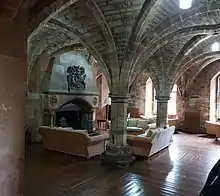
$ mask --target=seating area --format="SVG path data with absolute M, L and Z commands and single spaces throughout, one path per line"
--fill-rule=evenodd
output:
M 87 130 L 75 130 L 71 127 L 58 127 L 42 126 L 38 129 L 41 134 L 44 147 L 46 149 L 82 157 L 89 159 L 94 156 L 102 154 L 105 151 L 107 142 L 109 141 L 109 131 L 102 132 L 98 131 L 89 134 Z M 127 128 L 127 142 L 130 152 L 134 155 L 140 156 L 148 158 L 166 148 L 171 144 L 172 138 L 175 128 L 174 126 L 166 128 L 156 128 L 156 124 L 147 124 L 150 122 L 148 120 L 138 119 L 132 118 L 127 120 L 127 124 L 131 126 Z
M 206 133 L 210 135 L 214 135 L 216 138 L 220 138 L 220 123 L 218 122 L 216 122 L 206 121 L 205 125 L 206 131 Z
M 148 158 L 163 150 L 168 147 L 171 143 L 173 134 L 174 134 L 175 128 L 176 127 L 172 126 L 167 128 L 162 128 L 152 131 L 150 130 L 143 134 L 135 136 L 133 135 L 127 135 L 127 140 L 130 151 L 131 149 L 132 154 Z
M 127 134 L 137 135 L 142 134 L 144 134 L 146 130 L 149 123 L 149 120 L 148 119 L 134 118 L 128 118 L 127 121 Z
M 45 149 L 47 149 L 65 153 L 66 154 L 76 155 L 82 157 L 89 159 L 94 156 L 99 155 L 101 155 L 105 150 L 105 143 L 109 136 L 108 133 L 97 135 L 90 136 L 87 132 L 86 130 L 74 130 L 71 128 L 51 127 L 45 126 L 41 126 L 38 131 L 42 134 L 43 144 Z
M 86 158 L 89 159 L 94 156 L 101 155 L 106 150 L 106 146 L 109 142 L 110 138 L 109 131 L 111 127 L 111 121 L 105 121 L 103 120 L 98 122 L 97 127 L 90 135 L 86 129 L 76 130 L 71 127 L 60 127 L 42 126 L 38 129 L 41 134 L 44 147 L 46 149 Z M 139 156 L 145 158 L 149 158 L 153 156 L 167 148 L 172 142 L 172 137 L 175 132 L 176 126 L 178 127 L 179 123 L 177 118 L 168 120 L 168 125 L 163 128 L 157 128 L 156 125 L 152 119 L 147 119 L 142 117 L 138 118 L 134 118 L 130 117 L 132 118 L 127 118 L 127 133 L 126 137 L 129 150 L 134 156 Z M 208 135 L 212 135 L 219 139 L 220 136 L 220 123 L 216 122 L 214 123 L 206 120 L 205 128 Z M 105 124 L 100 128 L 100 122 Z

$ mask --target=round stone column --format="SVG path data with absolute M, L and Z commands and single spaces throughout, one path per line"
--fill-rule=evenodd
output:
M 93 130 L 93 110 L 90 110 L 87 115 L 88 117 L 87 121 L 88 119 L 87 124 L 87 129 L 88 133 L 91 133 Z
M 157 119 L 156 121 L 157 127 L 162 127 L 166 126 L 168 122 L 167 121 L 168 106 L 168 102 L 170 98 L 169 96 L 157 96 L 155 97 L 157 101 Z
M 1 196 L 18 196 L 22 195 L 22 177 L 23 171 L 25 135 L 24 124 L 24 108 L 25 94 L 26 74 L 27 66 L 26 62 L 20 59 L 0 55 L 0 65 L 1 69 L 0 74 L 0 91 L 1 89 L 0 98 L 0 190 Z
M 10 21 L 8 20 L 0 21 L 1 30 L 0 31 L 0 88 L 0 162 L 0 196 L 19 196 L 23 195 L 23 175 L 25 136 L 24 118 L 26 89 L 27 73 L 27 32 L 27 18 L 26 11 L 23 12 L 21 8 L 14 19 Z
M 110 138 L 110 143 L 116 146 L 122 146 L 127 145 L 126 138 L 127 119 L 128 98 L 127 96 L 126 96 L 122 96 L 110 94 L 111 100 L 111 121 Z
M 107 164 L 113 164 L 116 166 L 122 167 L 126 167 L 130 165 L 130 164 L 133 160 L 133 158 L 131 154 L 128 149 L 126 139 L 127 118 L 128 96 L 122 95 L 120 95 L 110 94 L 111 100 L 111 116 L 110 135 L 110 139 L 109 143 L 106 148 L 106 150 L 103 154 L 102 159 L 102 163 Z

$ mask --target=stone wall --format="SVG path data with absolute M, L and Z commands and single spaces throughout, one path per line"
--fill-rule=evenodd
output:
M 96 109 L 96 119 L 106 119 L 106 105 L 109 105 L 109 89 L 107 81 L 104 75 L 102 74 L 100 75 L 99 76 L 96 81 L 97 87 L 99 91 L 99 96 L 100 100 L 99 107 L 100 108 Z
M 134 82 L 130 88 L 129 108 L 130 109 L 135 109 L 139 108 L 139 113 L 144 115 L 145 113 L 145 106 L 146 88 L 146 82 L 148 78 L 148 76 L 146 72 L 143 72 Z
M 201 132 L 204 132 L 204 125 L 206 120 L 209 120 L 210 104 L 210 83 L 212 79 L 220 70 L 220 63 L 219 61 L 209 65 L 199 73 L 193 81 L 190 81 L 190 85 L 188 87 L 187 84 L 189 84 L 190 77 L 189 76 L 193 75 L 192 70 L 189 69 L 181 78 L 178 82 L 178 87 L 179 89 L 177 99 L 177 111 L 180 122 L 180 127 L 183 128 L 184 126 L 184 116 L 185 112 L 200 112 L 200 126 Z M 196 130 L 190 130 L 193 132 Z M 196 74 L 198 73 L 193 73 Z

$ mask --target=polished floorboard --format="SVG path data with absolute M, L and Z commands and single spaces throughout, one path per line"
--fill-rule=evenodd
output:
M 41 146 L 33 146 L 26 159 L 25 172 L 25 189 L 24 196 L 197 196 L 205 181 L 209 171 L 215 163 L 220 157 L 220 143 L 214 141 L 214 139 L 198 135 L 178 134 L 173 136 L 173 143 L 168 149 L 148 160 L 144 159 L 138 159 L 129 169 L 115 169 L 100 165 L 100 157 L 95 157 L 88 161 L 74 156 L 65 155 L 60 153 L 43 150 Z

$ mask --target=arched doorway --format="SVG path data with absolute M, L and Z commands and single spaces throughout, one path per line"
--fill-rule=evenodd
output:
M 78 98 L 70 101 L 61 106 L 56 112 L 55 115 L 55 125 L 57 126 L 61 126 L 61 122 L 64 118 L 66 120 L 66 124 L 65 126 L 71 127 L 76 130 L 77 129 L 87 129 L 88 132 L 91 132 L 93 127 L 92 128 L 93 120 L 93 112 L 92 107 L 87 101 L 83 99 Z
M 156 116 L 157 110 L 157 101 L 155 97 L 156 93 L 153 82 L 152 81 L 149 77 L 146 83 L 146 90 L 145 107 L 145 116 L 149 118 L 149 117 Z M 172 118 L 177 116 L 177 85 L 175 84 L 172 89 L 171 93 L 170 94 L 170 99 L 168 102 L 168 116 L 172 117 Z

